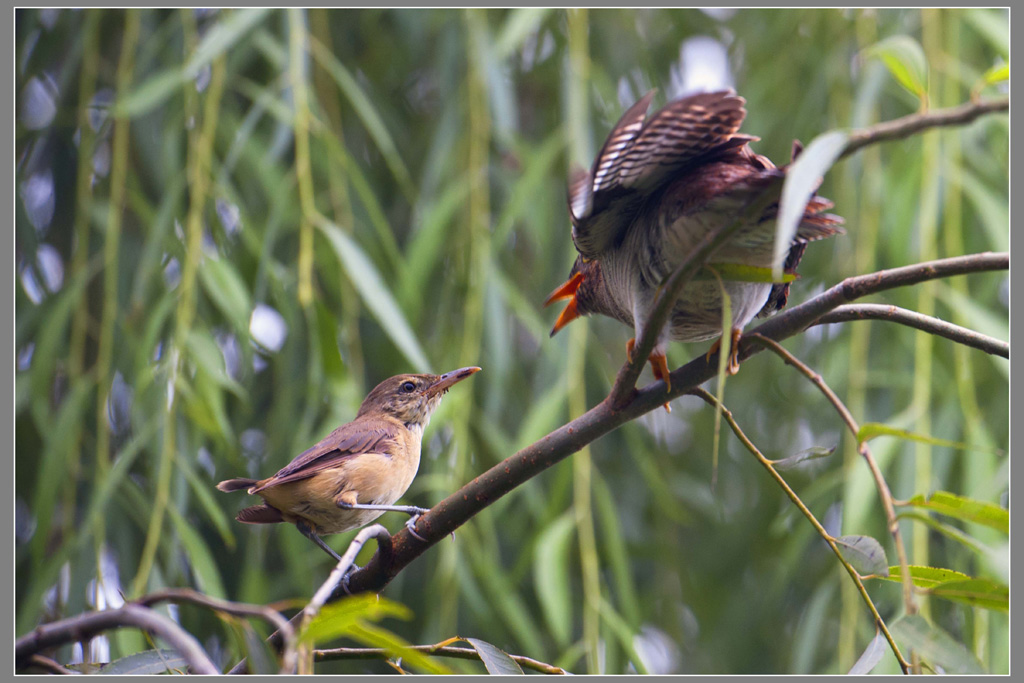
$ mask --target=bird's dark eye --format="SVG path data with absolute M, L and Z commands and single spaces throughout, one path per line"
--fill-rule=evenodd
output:
M 405 381 L 401 386 L 401 390 L 405 393 L 411 393 L 415 388 L 415 384 L 410 381 Z

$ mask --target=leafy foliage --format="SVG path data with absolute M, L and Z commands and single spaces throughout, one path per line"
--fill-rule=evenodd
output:
M 396 372 L 482 366 L 481 380 L 446 398 L 425 435 L 422 468 L 405 500 L 425 507 L 605 396 L 624 357 L 626 330 L 609 319 L 589 319 L 552 340 L 541 303 L 574 261 L 565 205 L 567 169 L 585 164 L 623 110 L 653 86 L 661 104 L 724 58 L 719 78 L 748 99 L 744 131 L 762 137 L 753 148 L 782 164 L 792 142 L 910 114 L 926 93 L 930 107 L 951 106 L 1003 90 L 1009 43 L 1007 11 L 971 10 L 266 10 L 20 10 L 16 12 L 16 632 L 165 586 L 190 586 L 258 605 L 310 596 L 331 570 L 329 558 L 289 527 L 240 527 L 231 521 L 243 498 L 210 491 L 220 478 L 269 474 L 354 414 L 368 388 Z M 856 664 L 879 673 L 897 671 L 891 651 L 877 656 L 874 624 L 832 553 L 737 441 L 722 432 L 716 487 L 711 487 L 715 420 L 701 402 L 686 397 L 611 434 L 499 500 L 397 577 L 384 594 L 412 612 L 410 621 L 360 625 L 363 643 L 434 643 L 457 634 L 494 644 L 489 666 L 508 666 L 496 652 L 523 654 L 575 672 L 846 672 Z M 863 424 L 876 423 L 927 439 L 879 439 L 871 444 L 894 495 L 949 519 L 947 534 L 909 514 L 910 564 L 953 569 L 979 581 L 1006 582 L 993 555 L 950 541 L 956 533 L 985 548 L 1005 547 L 1005 530 L 986 523 L 1008 507 L 1008 362 L 892 325 L 860 323 L 812 328 L 787 346 L 823 376 Z M 846 236 L 809 246 L 789 296 L 793 304 L 849 275 L 1008 246 L 1008 119 L 993 117 L 864 150 L 832 166 L 819 190 L 845 219 Z M 725 403 L 765 455 L 789 459 L 786 478 L 832 534 L 875 538 L 893 555 L 872 479 L 835 413 L 799 375 L 764 353 L 731 378 Z M 922 614 L 902 620 L 895 636 L 946 671 L 1008 671 L 1008 618 L 1003 612 L 921 594 Z M 943 317 L 1002 339 L 1008 338 L 1008 278 L 996 272 L 888 292 L 882 301 Z M 262 647 L 263 629 L 183 609 L 177 619 L 228 667 L 248 654 L 256 670 L 276 671 Z M 110 663 L 151 649 L 136 633 L 97 638 L 93 659 Z M 867 586 L 886 619 L 903 609 L 898 589 L 883 580 Z M 317 672 L 386 672 L 379 660 L 319 663 Z M 668 349 L 673 367 L 708 350 L 702 343 Z M 809 449 L 839 442 L 835 458 L 819 458 Z M 454 671 L 479 672 L 480 663 L 445 660 Z M 935 489 L 981 506 L 951 506 Z

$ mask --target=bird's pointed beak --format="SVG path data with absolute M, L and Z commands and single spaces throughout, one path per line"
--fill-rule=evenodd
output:
M 580 316 L 578 311 L 576 299 L 573 297 L 565 308 L 561 313 L 555 323 L 549 335 L 552 337 L 564 327 L 572 321 Z
M 570 279 L 553 291 L 545 301 L 544 305 L 545 307 L 556 301 L 565 299 L 574 298 L 576 292 L 584 279 L 584 273 L 581 271 L 573 275 Z
M 472 366 L 462 368 L 443 374 L 431 385 L 427 388 L 426 393 L 431 396 L 444 392 L 453 385 L 465 379 L 482 369 L 479 367 Z
M 550 337 L 554 335 L 570 322 L 580 316 L 577 306 L 576 297 L 577 292 L 584 279 L 584 272 L 578 272 L 566 282 L 549 295 L 544 305 L 547 306 L 556 301 L 564 299 L 570 299 L 569 303 L 561 313 L 555 323 L 550 333 Z

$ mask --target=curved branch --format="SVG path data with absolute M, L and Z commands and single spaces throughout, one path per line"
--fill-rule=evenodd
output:
M 211 661 L 196 639 L 169 618 L 145 607 L 129 603 L 117 609 L 85 613 L 59 621 L 42 625 L 16 641 L 16 662 L 20 665 L 41 650 L 68 642 L 86 639 L 104 631 L 130 626 L 142 629 L 162 638 L 183 656 L 195 674 L 220 674 L 219 670 Z
M 367 565 L 350 575 L 349 589 L 353 592 L 380 591 L 410 562 L 500 497 L 605 434 L 679 396 L 715 376 L 717 368 L 701 356 L 671 373 L 672 391 L 666 392 L 664 383 L 659 381 L 635 391 L 622 406 L 614 407 L 611 395 L 595 407 L 481 474 L 439 503 L 421 517 L 418 526 L 427 542 L 416 540 L 404 528 L 394 536 L 391 557 L 384 564 L 376 554 Z M 1009 254 L 984 253 L 938 260 L 849 278 L 819 295 L 782 313 L 752 330 L 770 339 L 781 340 L 801 332 L 824 314 L 857 298 L 894 288 L 939 278 L 1008 268 Z M 760 344 L 740 342 L 740 360 L 762 351 Z
M 1009 358 L 1009 344 L 1002 341 L 940 319 L 890 305 L 874 304 L 857 304 L 840 306 L 816 320 L 813 325 L 872 319 L 889 321 L 909 326 L 922 331 L 949 339 L 955 342 L 978 349 L 990 354 Z
M 1004 111 L 1008 111 L 1009 103 L 1008 97 L 1002 99 L 971 102 L 955 107 L 914 114 L 873 125 L 867 128 L 852 132 L 839 158 L 847 156 L 867 145 L 909 137 L 915 133 L 929 128 L 967 124 L 986 114 Z
M 233 602 L 211 597 L 188 588 L 174 588 L 154 592 L 141 597 L 133 603 L 147 608 L 162 602 L 185 603 L 206 607 L 216 611 L 234 615 L 259 617 L 274 625 L 282 637 L 286 655 L 282 662 L 281 673 L 295 672 L 294 652 L 295 648 L 295 631 L 291 624 L 281 613 L 267 606 Z

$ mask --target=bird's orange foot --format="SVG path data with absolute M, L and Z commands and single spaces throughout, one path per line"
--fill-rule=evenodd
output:
M 732 328 L 730 335 L 731 340 L 729 357 L 726 370 L 728 375 L 732 376 L 738 373 L 739 369 L 738 350 L 738 344 L 742 335 L 740 328 Z M 705 356 L 705 360 L 709 362 L 712 355 L 719 352 L 721 348 L 721 337 L 711 345 Z
M 671 385 L 670 374 L 667 365 L 667 359 L 665 354 L 655 352 L 649 355 L 648 360 L 651 365 L 654 377 L 665 382 L 667 391 L 671 391 Z M 628 358 L 632 361 L 635 344 L 635 337 L 628 340 L 626 345 Z M 671 408 L 668 402 L 663 405 L 667 412 L 671 412 Z

